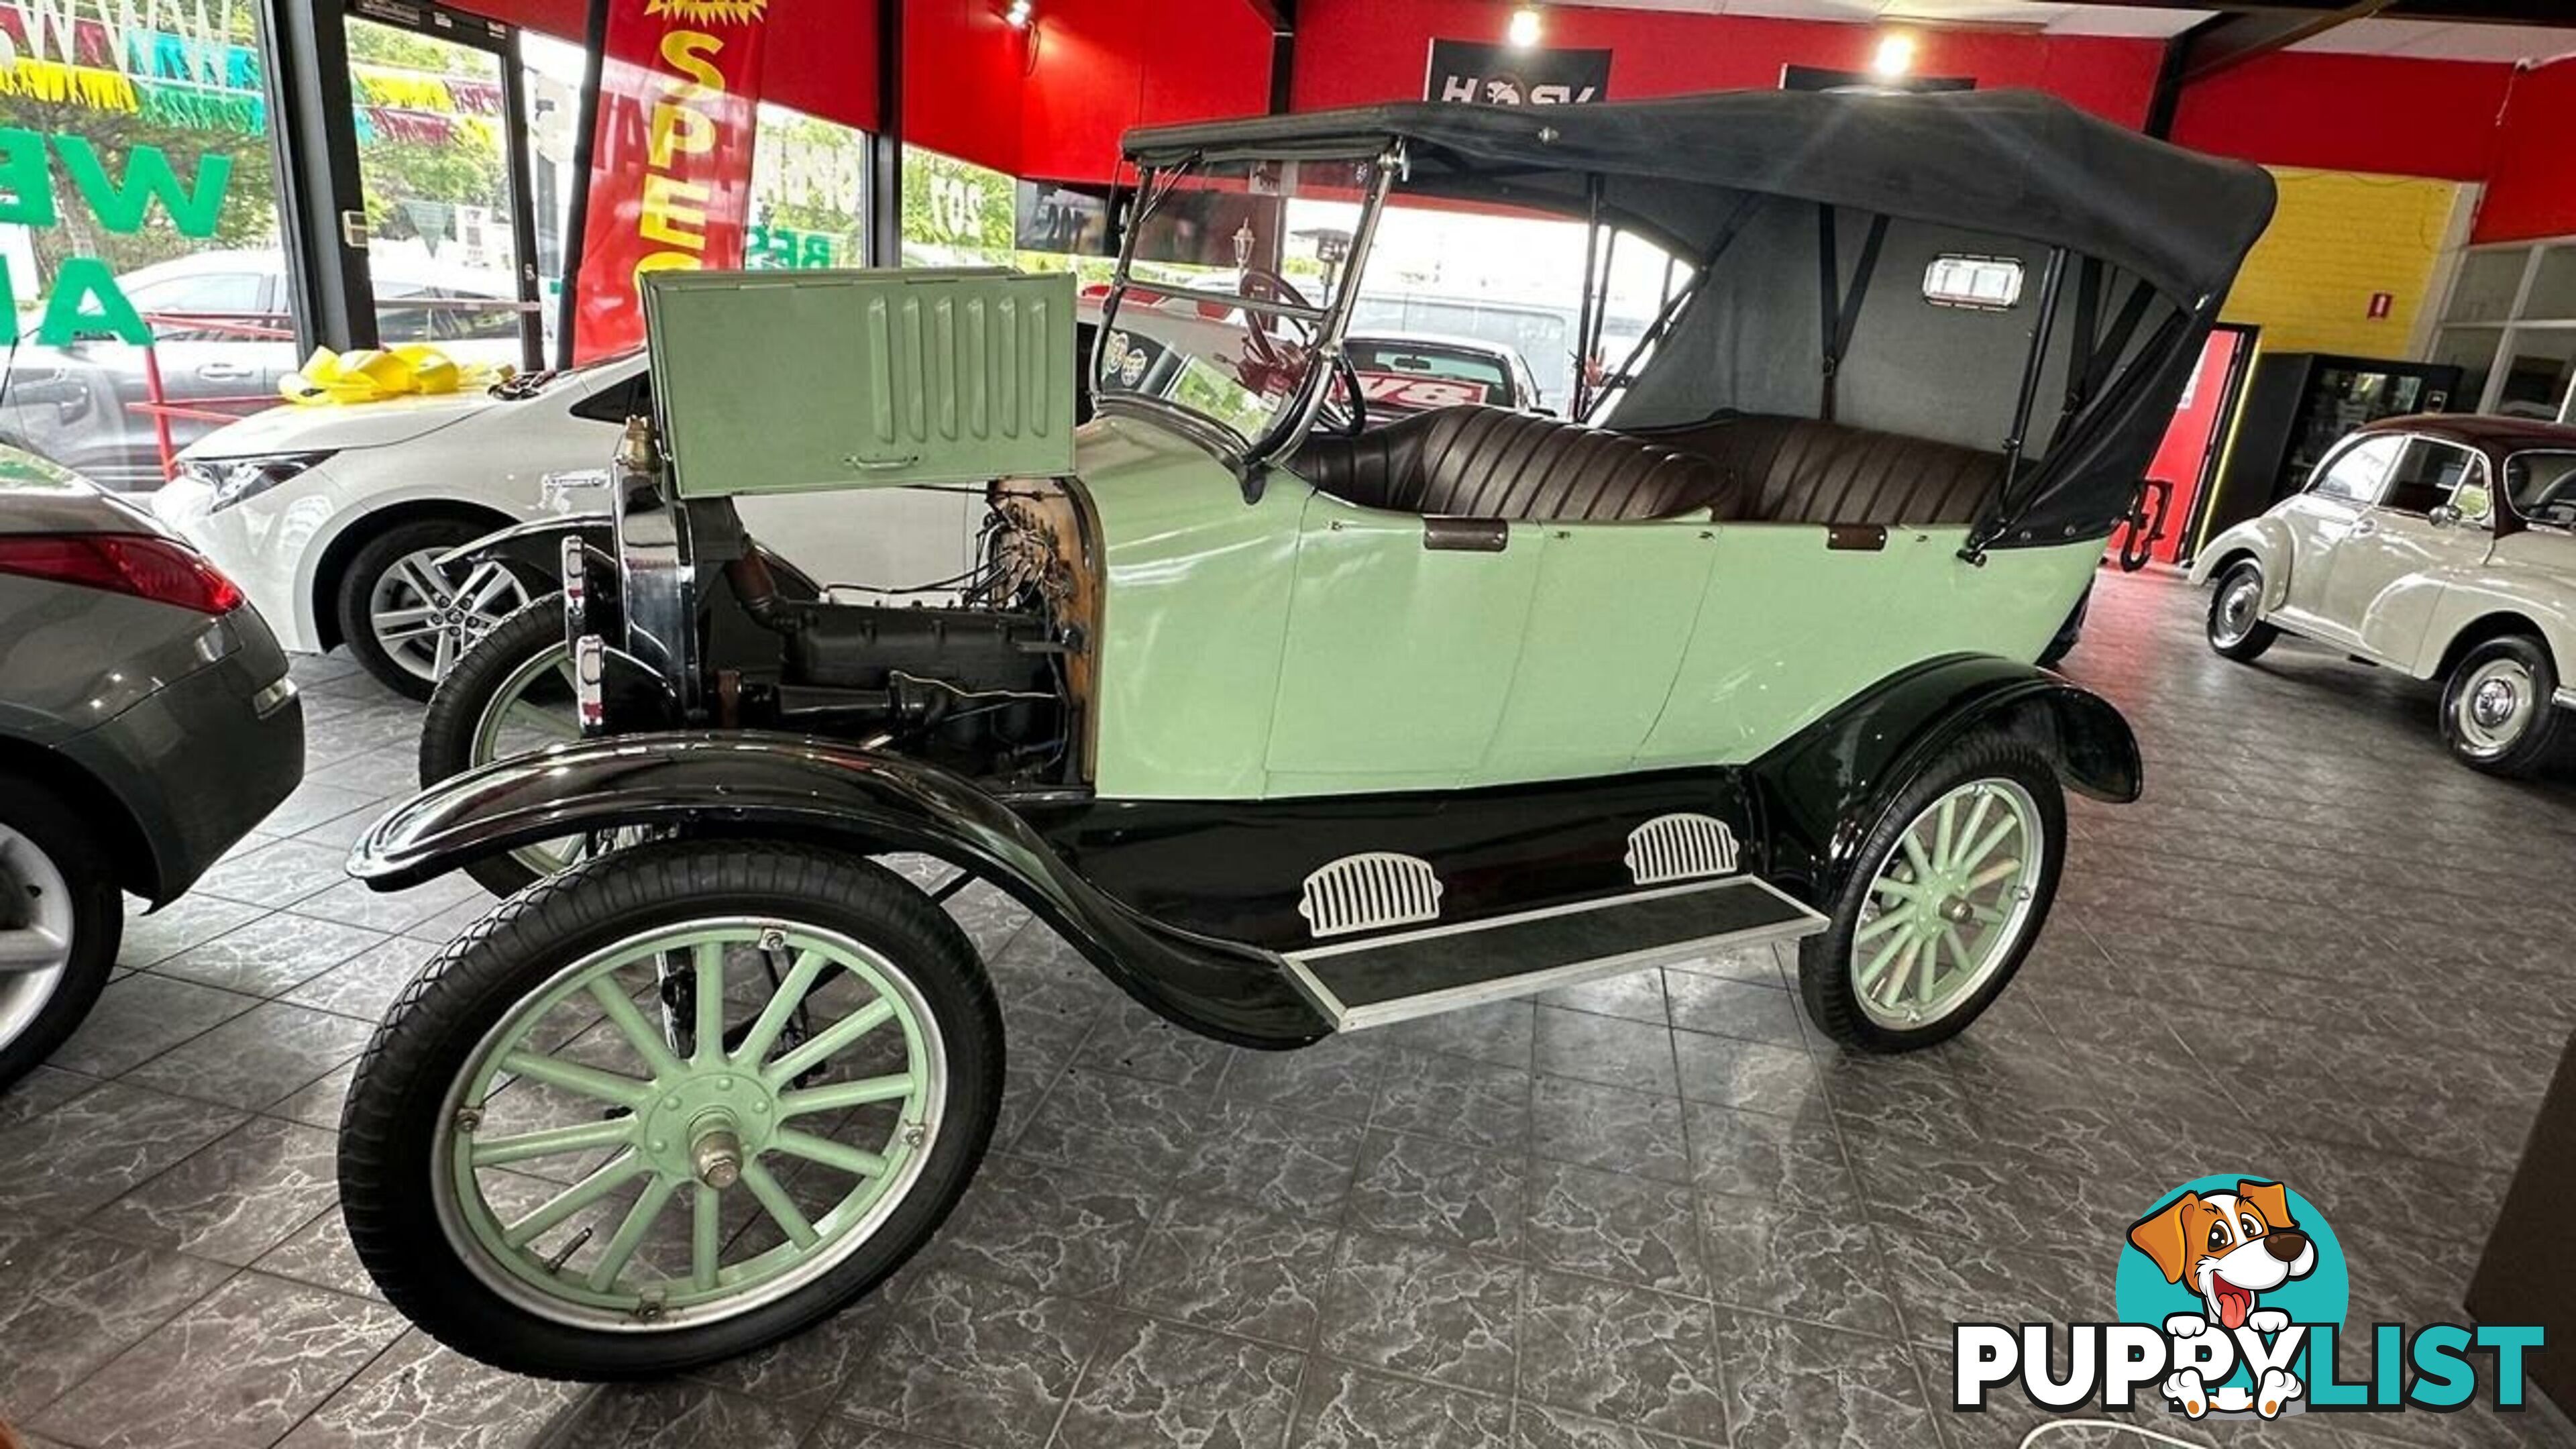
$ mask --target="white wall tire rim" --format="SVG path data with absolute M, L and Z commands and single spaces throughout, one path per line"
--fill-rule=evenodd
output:
M 23 1037 L 56 995 L 68 973 L 76 946 L 76 906 L 71 886 L 59 867 L 26 835 L 0 823 L 0 1050 Z
M 2212 635 L 2214 641 L 2224 647 L 2232 647 L 2244 641 L 2259 620 L 2262 587 L 2260 576 L 2249 571 L 2239 571 L 2223 588 L 2213 620 Z
M 1989 778 L 1965 782 L 1930 802 L 1907 826 L 1876 866 L 1852 934 L 1850 977 L 1855 1001 L 1868 1021 L 1888 1031 L 1917 1031 L 1936 1025 L 1971 1004 L 2017 951 L 2030 928 L 2049 846 L 2039 805 L 2029 791 L 2011 779 Z
M 497 562 L 484 561 L 452 575 L 437 564 L 444 550 L 423 548 L 397 558 L 370 586 L 367 609 L 369 625 L 379 649 L 401 669 L 433 684 L 443 677 L 467 648 L 529 601 L 524 588 L 508 568 Z
M 2535 712 L 2536 683 L 2530 670 L 2519 660 L 2503 656 L 2485 662 L 2465 678 L 2454 696 L 2453 721 L 2464 750 L 2474 758 L 2487 759 L 2502 755 L 2518 743 L 2528 729 Z

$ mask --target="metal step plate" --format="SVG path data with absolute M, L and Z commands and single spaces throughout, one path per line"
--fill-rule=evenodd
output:
M 1796 939 L 1826 928 L 1826 919 L 1757 878 L 1738 877 L 1644 890 L 1604 899 L 1319 946 L 1285 956 L 1303 987 L 1341 1031 L 1380 1025 L 1703 956 L 1711 951 Z

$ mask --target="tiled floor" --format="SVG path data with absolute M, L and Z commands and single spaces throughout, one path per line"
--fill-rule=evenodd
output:
M 184 903 L 131 924 L 123 978 L 60 1060 L 0 1100 L 0 1413 L 59 1446 L 759 1446 L 1056 1445 L 1979 1446 L 2015 1444 L 2035 1415 L 1938 1413 L 1951 1321 L 2104 1318 L 2124 1226 L 2172 1182 L 2210 1170 L 2281 1175 L 2331 1212 L 2351 1256 L 2355 1320 L 2451 1318 L 2538 1095 L 2576 1013 L 2564 919 L 2576 875 L 2576 787 L 2499 785 L 2447 763 L 2431 730 L 2432 691 L 2293 644 L 2251 669 L 2218 662 L 2197 640 L 2198 597 L 2168 579 L 2107 580 L 2070 671 L 2118 700 L 2146 740 L 2149 797 L 2126 811 L 2078 805 L 2079 840 L 2050 934 L 2003 1005 L 1959 1044 L 1902 1061 L 1843 1057 L 1805 1031 L 1768 953 L 1638 976 L 1272 1056 L 1242 1054 L 1156 1026 L 1049 936 L 972 892 L 956 903 L 991 958 L 1010 1024 L 1011 1088 L 998 1149 L 948 1231 L 887 1290 L 798 1342 L 685 1382 L 601 1391 L 507 1379 L 436 1349 L 370 1296 L 339 1232 L 331 1164 L 339 1094 L 370 1023 L 429 949 L 486 903 L 458 881 L 378 898 L 338 879 L 346 841 L 410 780 L 416 714 L 334 660 L 303 662 L 314 744 L 311 782 Z M 2557 1418 L 2477 1411 L 2219 1428 L 2218 1442 L 2275 1445 L 2576 1443 Z

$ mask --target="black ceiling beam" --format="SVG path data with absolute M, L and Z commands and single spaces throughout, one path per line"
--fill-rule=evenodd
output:
M 1286 114 L 1291 108 L 1296 52 L 1296 0 L 1247 0 L 1253 10 L 1269 27 L 1273 35 L 1268 104 L 1270 114 Z
M 2390 9 L 2394 0 L 2357 0 L 2330 11 L 2239 12 L 2213 17 L 2196 25 L 2179 37 L 2188 43 L 2181 84 L 2192 85 L 2251 61 L 2282 50 L 2356 20 L 2378 16 Z
M 2566 26 L 2576 22 L 2565 0 L 2394 0 L 2375 12 L 2382 18 L 2481 24 Z M 2331 16 L 2350 8 L 2349 0 L 2196 0 L 2198 7 L 2249 16 Z M 2171 0 L 2069 0 L 2073 3 L 2102 8 L 2133 9 L 2171 9 Z
M 1245 0 L 1252 10 L 1274 34 L 1292 33 L 1295 28 L 1295 0 Z

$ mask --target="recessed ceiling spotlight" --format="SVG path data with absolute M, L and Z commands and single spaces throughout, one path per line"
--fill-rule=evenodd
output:
M 1032 24 L 1034 17 L 1034 7 L 1033 0 L 1010 0 L 1005 13 L 1006 22 L 1015 29 L 1026 29 Z
M 1515 9 L 1507 23 L 1506 40 L 1513 48 L 1528 49 L 1536 47 L 1542 39 L 1543 25 L 1540 9 L 1533 5 L 1524 5 Z
M 1880 37 L 1870 68 L 1877 75 L 1886 78 L 1902 77 L 1911 71 L 1915 60 L 1916 40 L 1912 35 L 1902 32 L 1892 32 Z

